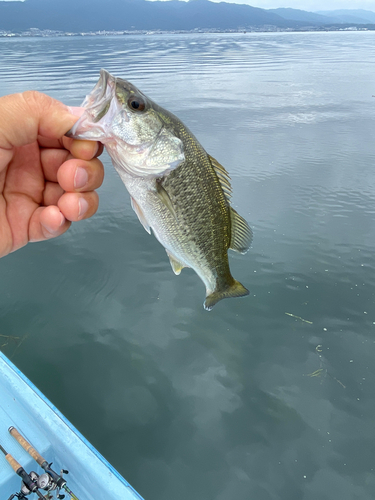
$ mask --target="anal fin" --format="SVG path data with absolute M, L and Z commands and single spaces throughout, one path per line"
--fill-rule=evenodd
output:
M 168 251 L 166 249 L 167 254 L 169 258 L 172 269 L 175 274 L 178 275 L 182 272 L 181 271 L 184 267 L 188 267 L 186 265 L 181 263 L 177 258 Z

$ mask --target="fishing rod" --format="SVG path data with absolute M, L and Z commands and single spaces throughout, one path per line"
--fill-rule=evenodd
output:
M 17 441 L 41 467 L 45 472 L 38 477 L 38 487 L 46 491 L 50 491 L 56 489 L 58 490 L 57 498 L 61 499 L 65 497 L 59 493 L 62 488 L 70 495 L 73 500 L 79 500 L 66 484 L 66 480 L 63 476 L 63 474 L 68 474 L 67 470 L 61 469 L 60 475 L 51 468 L 52 462 L 48 463 L 30 444 L 19 432 L 15 427 L 11 426 L 8 430 L 9 432 Z
M 30 475 L 26 472 L 24 468 L 15 460 L 13 456 L 6 452 L 6 451 L 0 444 L 0 449 L 4 454 L 6 459 L 13 469 L 17 475 L 19 475 L 22 479 L 22 484 L 20 492 L 12 495 L 8 500 L 10 500 L 15 497 L 19 499 L 24 499 L 29 494 L 33 492 L 37 494 L 41 499 L 45 500 L 45 498 L 39 491 L 39 487 L 36 481 L 39 477 L 35 472 L 31 472 Z

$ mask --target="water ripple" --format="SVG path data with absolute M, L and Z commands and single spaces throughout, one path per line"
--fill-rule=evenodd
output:
M 13 342 L 1 347 L 16 363 L 145 497 L 161 500 L 277 498 L 292 500 L 303 498 L 373 498 L 374 478 L 370 468 L 374 456 L 375 256 L 374 87 L 374 32 L 342 33 L 202 34 L 0 40 L 1 94 L 33 88 L 49 93 L 69 104 L 78 104 L 95 83 L 101 67 L 130 80 L 154 100 L 179 115 L 211 154 L 227 168 L 233 184 L 233 206 L 247 218 L 255 233 L 252 247 L 244 257 L 230 252 L 232 274 L 250 289 L 249 297 L 219 303 L 210 314 L 203 310 L 204 287 L 193 271 L 186 269 L 176 278 L 161 245 L 143 230 L 130 206 L 129 197 L 105 154 L 106 179 L 99 192 L 101 204 L 95 217 L 74 225 L 62 238 L 28 246 L 0 261 L 1 333 L 23 341 L 15 352 Z

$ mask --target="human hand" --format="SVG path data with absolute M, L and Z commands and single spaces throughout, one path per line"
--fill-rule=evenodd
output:
M 44 94 L 32 91 L 0 97 L 0 258 L 20 248 L 29 242 L 42 241 L 61 235 L 70 227 L 72 221 L 78 221 L 92 216 L 98 208 L 98 195 L 94 190 L 102 184 L 104 173 L 103 165 L 96 157 L 103 151 L 102 145 L 96 142 L 74 140 L 63 136 L 77 120 L 83 108 L 69 108 L 60 102 Z

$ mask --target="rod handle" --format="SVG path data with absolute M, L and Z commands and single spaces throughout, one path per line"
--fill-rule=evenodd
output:
M 13 456 L 8 453 L 5 456 L 6 459 L 13 469 L 17 474 L 20 469 L 22 469 L 21 465 L 16 461 Z
M 12 426 L 8 429 L 10 433 L 18 442 L 30 455 L 40 466 L 46 461 L 30 444 L 17 430 L 15 427 Z

